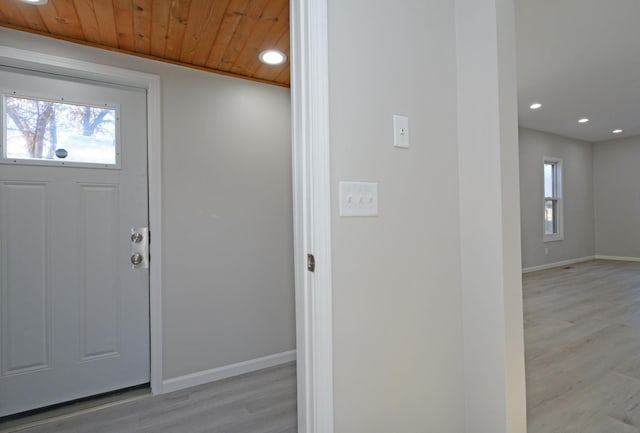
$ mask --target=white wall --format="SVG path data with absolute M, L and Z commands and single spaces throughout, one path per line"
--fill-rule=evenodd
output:
M 519 235 L 516 92 L 512 1 L 477 1 L 418 0 L 386 1 L 329 0 L 329 68 L 333 202 L 333 253 L 335 430 L 339 432 L 471 432 L 478 433 L 525 432 L 525 416 Z M 340 180 L 379 181 L 379 216 L 372 218 L 339 218 L 336 186 Z M 408 151 L 392 148 L 392 114 L 408 115 L 412 147 Z
M 640 136 L 597 143 L 593 147 L 594 169 L 595 236 L 595 255 L 634 258 L 640 259 Z
M 460 432 L 464 430 L 462 376 L 462 315 L 461 311 L 456 109 L 456 75 L 454 11 L 452 1 L 383 1 L 329 0 L 329 68 L 333 204 L 332 216 L 335 432 Z M 344 218 L 338 216 L 337 185 L 340 180 L 379 181 L 379 217 L 368 218 Z M 392 114 L 409 116 L 411 148 L 406 150 L 392 148 Z
M 19 48 L 157 74 L 162 79 L 163 193 L 163 319 L 164 379 L 171 378 L 294 349 L 295 331 L 293 286 L 290 109 L 289 89 L 246 81 L 77 45 L 6 29 L 0 27 L 0 44 Z
M 594 195 L 593 148 L 591 143 L 563 137 L 557 135 L 524 128 L 519 128 L 520 150 L 520 182 L 522 254 L 523 268 L 529 268 L 591 256 L 595 254 Z M 543 157 L 563 158 L 562 175 L 564 222 L 564 241 L 543 242 Z
M 519 228 L 518 145 L 516 95 L 514 6 L 512 0 L 456 0 L 458 90 L 457 94 L 460 194 L 462 297 L 464 328 L 464 369 L 465 431 L 477 433 L 526 433 L 526 416 L 520 244 Z

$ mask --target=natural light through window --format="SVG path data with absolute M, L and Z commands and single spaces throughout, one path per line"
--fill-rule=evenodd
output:
M 86 105 L 25 97 L 5 96 L 3 107 L 5 115 L 4 122 L 3 158 L 5 162 L 40 163 L 60 165 L 71 165 L 98 164 L 112 167 L 118 165 L 117 126 L 117 111 L 115 107 Z
M 543 170 L 544 184 L 544 235 L 543 237 L 544 241 L 555 241 L 563 239 L 562 200 L 562 160 L 555 158 L 544 158 Z

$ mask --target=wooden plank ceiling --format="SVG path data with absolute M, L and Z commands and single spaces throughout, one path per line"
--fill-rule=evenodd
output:
M 264 49 L 278 49 L 289 56 L 289 0 L 49 0 L 47 5 L 28 5 L 15 0 L 0 0 L 0 26 L 27 31 L 70 41 L 224 74 L 287 86 L 290 82 L 290 70 L 288 61 L 278 66 L 263 65 L 257 55 Z

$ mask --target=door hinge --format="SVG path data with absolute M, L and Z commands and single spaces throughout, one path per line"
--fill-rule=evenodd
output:
M 311 272 L 315 272 L 315 268 L 316 264 L 315 262 L 315 258 L 313 254 L 307 254 L 307 270 Z

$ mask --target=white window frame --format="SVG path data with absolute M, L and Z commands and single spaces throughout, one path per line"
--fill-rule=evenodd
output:
M 564 241 L 564 222 L 563 199 L 563 161 L 561 158 L 547 157 L 543 157 L 542 177 L 543 177 L 542 183 L 543 189 L 542 211 L 543 221 L 542 219 L 543 239 L 544 242 Z M 553 199 L 557 204 L 557 224 L 558 232 L 553 234 L 546 234 L 545 218 L 546 202 Z M 544 166 L 549 163 L 556 165 L 555 187 L 556 195 L 549 197 L 545 196 L 544 189 Z

